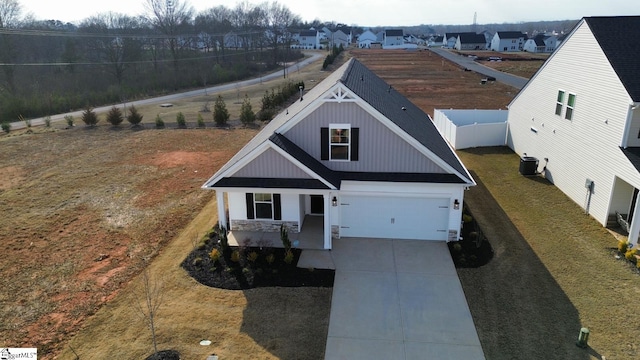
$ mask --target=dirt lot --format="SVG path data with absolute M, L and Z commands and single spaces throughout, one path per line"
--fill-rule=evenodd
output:
M 215 291 L 194 284 L 177 266 L 188 252 L 191 241 L 214 223 L 215 203 L 211 194 L 198 188 L 204 181 L 256 133 L 255 129 L 146 130 L 114 129 L 103 122 L 94 130 L 83 126 L 70 130 L 36 130 L 29 135 L 23 131 L 0 136 L 0 206 L 0 240 L 5 246 L 5 255 L 0 261 L 0 285 L 4 290 L 0 296 L 0 345 L 37 346 L 43 358 L 51 358 L 62 351 L 61 358 L 75 358 L 69 344 L 84 358 L 101 358 L 116 352 L 120 357 L 139 358 L 149 353 L 147 331 L 131 311 L 132 279 L 154 258 L 155 269 L 169 276 L 170 311 L 165 314 L 161 344 L 182 350 L 188 358 L 201 358 L 205 350 L 188 350 L 203 336 L 211 336 L 216 350 L 232 358 L 242 358 L 249 354 L 264 358 L 292 358 L 301 347 L 311 352 L 303 358 L 322 358 L 331 291 L 257 290 L 238 292 Z M 356 57 L 431 115 L 434 108 L 504 108 L 515 94 L 515 90 L 502 84 L 480 85 L 480 75 L 464 71 L 429 52 L 379 51 L 353 51 Z M 180 110 L 191 123 L 210 96 L 177 103 L 171 109 L 141 108 L 147 122 L 152 122 L 158 112 L 169 123 Z M 327 75 L 317 65 L 308 71 L 292 75 L 292 80 L 308 79 L 307 88 Z M 265 84 L 249 90 L 255 110 L 265 89 L 276 86 Z M 286 324 L 309 324 L 316 321 L 309 332 L 290 331 Z M 237 114 L 236 92 L 224 94 L 231 112 Z

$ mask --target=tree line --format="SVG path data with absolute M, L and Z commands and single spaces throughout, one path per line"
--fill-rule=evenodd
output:
M 38 20 L 23 15 L 19 0 L 0 0 L 0 121 L 17 121 L 20 116 L 30 118 L 111 103 L 116 103 L 173 92 L 182 89 L 202 87 L 249 77 L 278 68 L 285 62 L 295 61 L 304 55 L 290 48 L 293 34 L 312 25 L 304 22 L 278 1 L 252 4 L 247 1 L 239 2 L 234 8 L 220 5 L 197 13 L 186 0 L 144 0 L 146 13 L 136 16 L 111 12 L 99 14 L 85 19 L 78 24 L 64 23 L 57 20 Z

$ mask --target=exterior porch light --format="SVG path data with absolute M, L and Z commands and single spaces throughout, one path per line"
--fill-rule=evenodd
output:
M 453 208 L 456 210 L 459 210 L 460 206 L 460 203 L 458 199 L 455 199 L 453 204 Z
M 338 205 L 337 198 L 334 196 L 332 199 L 332 206 L 335 207 Z

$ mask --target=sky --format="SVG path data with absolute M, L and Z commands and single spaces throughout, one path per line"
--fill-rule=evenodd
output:
M 507 23 L 548 20 L 575 20 L 588 16 L 640 15 L 640 9 L 637 0 L 542 0 L 528 1 L 506 0 L 334 0 L 278 0 L 278 3 L 285 5 L 304 20 L 309 21 L 316 19 L 365 27 L 386 26 L 409 26 L 425 24 L 445 24 L 449 25 L 472 24 L 476 13 L 478 24 Z M 17 0 L 22 5 L 23 15 L 32 14 L 36 19 L 43 20 L 51 19 L 76 23 L 96 14 L 110 11 L 132 15 L 138 15 L 145 12 L 144 4 L 147 0 L 94 0 L 90 1 L 74 0 Z M 197 12 L 220 5 L 232 8 L 241 0 L 179 0 L 189 3 Z M 252 4 L 258 4 L 267 0 L 245 0 Z

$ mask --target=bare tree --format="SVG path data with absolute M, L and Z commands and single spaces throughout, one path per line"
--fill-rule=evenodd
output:
M 201 12 L 195 19 L 195 26 L 198 32 L 206 34 L 206 39 L 210 41 L 210 42 L 206 44 L 212 48 L 216 57 L 216 62 L 220 64 L 220 55 L 222 55 L 222 59 L 224 62 L 225 50 L 225 35 L 232 29 L 231 16 L 231 10 L 223 5 L 218 6 Z
M 145 269 L 142 274 L 140 287 L 136 293 L 136 297 L 134 305 L 144 319 L 151 332 L 154 351 L 154 353 L 158 353 L 156 335 L 156 319 L 159 309 L 162 304 L 164 294 L 162 284 L 156 280 L 152 280 L 150 275 L 147 269 Z
M 269 31 L 270 44 L 274 51 L 274 56 L 273 60 L 275 65 L 278 60 L 278 45 L 281 44 L 286 45 L 290 39 L 290 28 L 296 23 L 300 22 L 300 18 L 298 15 L 294 15 L 285 5 L 279 4 L 276 0 L 266 7 L 265 17 Z
M 155 29 L 167 37 L 166 39 L 174 64 L 174 69 L 177 73 L 179 65 L 179 57 L 180 49 L 186 45 L 185 40 L 180 38 L 179 34 L 180 30 L 186 27 L 191 23 L 194 13 L 194 9 L 186 1 L 178 0 L 146 0 L 146 7 L 148 11 L 148 19 Z
M 14 41 L 13 35 L 4 33 L 0 38 L 0 62 L 5 63 L 2 67 L 5 75 L 5 79 L 8 88 L 11 93 L 15 94 L 16 90 L 14 77 L 15 67 L 12 65 L 17 57 L 17 48 Z M 21 6 L 17 0 L 0 0 L 0 29 L 7 29 L 17 27 L 20 21 L 21 10 Z

